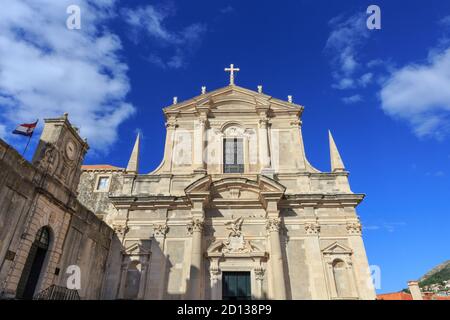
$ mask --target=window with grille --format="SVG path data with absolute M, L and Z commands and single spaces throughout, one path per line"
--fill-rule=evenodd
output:
M 243 173 L 244 171 L 243 143 L 243 140 L 239 138 L 225 138 L 224 141 L 224 173 Z

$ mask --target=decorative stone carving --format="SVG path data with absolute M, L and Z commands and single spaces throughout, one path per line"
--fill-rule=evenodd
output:
M 347 224 L 346 228 L 348 232 L 348 234 L 353 235 L 361 235 L 362 233 L 362 228 L 361 223 L 357 222 L 352 222 Z
M 169 229 L 169 227 L 165 224 L 158 224 L 153 226 L 154 234 L 155 237 L 164 237 L 167 233 Z
M 169 129 L 174 129 L 178 126 L 176 122 L 176 120 L 172 119 L 168 119 L 170 120 L 167 120 L 166 124 L 166 128 Z
M 219 280 L 221 276 L 221 272 L 219 268 L 217 267 L 219 266 L 211 266 L 210 269 L 210 274 L 211 280 Z
M 113 228 L 116 234 L 121 237 L 125 235 L 128 232 L 129 228 L 124 224 L 113 224 Z
M 293 127 L 297 127 L 301 126 L 302 122 L 301 120 L 297 119 L 298 120 L 294 120 L 290 122 L 290 125 Z
M 279 218 L 269 218 L 266 222 L 266 230 L 269 232 L 279 232 L 281 224 L 281 219 Z
M 242 234 L 242 230 L 243 218 L 241 217 L 236 218 L 236 219 L 229 221 L 224 224 L 229 232 L 227 240 L 215 242 L 211 247 L 214 247 L 214 251 L 224 253 L 249 253 L 255 251 L 256 247 L 249 241 L 244 239 L 244 235 Z
M 204 220 L 202 219 L 197 218 L 193 219 L 191 223 L 187 225 L 188 233 L 191 234 L 194 232 L 202 232 L 204 225 Z
M 44 148 L 42 150 L 42 154 L 39 161 L 38 160 L 37 166 L 40 170 L 50 175 L 54 174 L 55 171 L 58 165 L 59 155 L 54 145 L 50 143 L 46 143 Z
M 242 135 L 242 129 L 234 126 L 227 128 L 224 133 L 225 133 L 226 136 L 231 137 L 237 137 Z
M 305 226 L 305 230 L 307 235 L 318 235 L 320 232 L 320 225 L 316 222 L 312 222 L 314 223 L 306 223 Z
M 224 253 L 248 253 L 253 251 L 255 247 L 252 245 L 250 241 L 245 240 L 243 235 L 241 233 L 239 236 L 233 235 L 223 242 L 223 246 L 222 251 Z
M 242 217 L 238 217 L 237 219 L 230 221 L 227 222 L 223 225 L 225 225 L 227 230 L 230 230 L 229 237 L 237 237 L 241 236 L 242 232 L 241 230 L 243 222 L 243 218 Z
M 261 267 L 256 267 L 254 270 L 255 275 L 255 279 L 260 281 L 264 280 L 265 269 Z
M 205 128 L 207 126 L 208 122 L 209 121 L 205 118 L 200 118 L 197 120 L 196 127 L 201 128 L 201 127 Z
M 266 129 L 268 127 L 269 123 L 269 122 L 266 116 L 264 116 L 260 119 L 259 120 L 259 124 L 262 129 Z

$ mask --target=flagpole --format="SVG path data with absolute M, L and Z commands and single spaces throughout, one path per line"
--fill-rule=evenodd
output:
M 32 135 L 30 135 L 27 143 L 22 154 L 23 158 L 24 156 L 29 144 L 32 137 Z
M 22 154 L 22 157 L 24 157 L 25 153 L 26 152 L 32 137 L 34 132 L 34 129 L 33 131 L 29 137 L 29 138 Z M 37 118 L 36 123 L 36 125 L 38 121 L 39 121 Z

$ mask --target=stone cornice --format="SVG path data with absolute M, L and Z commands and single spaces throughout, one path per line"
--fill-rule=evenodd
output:
M 366 194 L 355 194 L 350 194 L 287 194 L 284 199 L 280 203 L 280 207 L 309 207 L 318 207 L 339 205 L 340 206 L 351 206 L 356 207 L 364 198 Z

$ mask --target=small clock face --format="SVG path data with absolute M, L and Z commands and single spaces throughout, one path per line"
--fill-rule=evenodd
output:
M 76 155 L 76 147 L 74 142 L 73 141 L 69 141 L 66 145 L 66 154 L 67 156 L 70 160 L 74 160 Z

